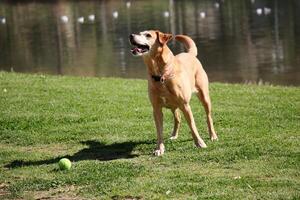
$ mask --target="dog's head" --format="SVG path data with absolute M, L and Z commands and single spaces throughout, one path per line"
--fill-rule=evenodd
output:
M 140 56 L 145 55 L 150 52 L 152 51 L 156 51 L 161 47 L 162 47 L 167 44 L 168 41 L 172 38 L 172 34 L 163 33 L 159 31 L 150 30 L 148 31 L 144 31 L 137 34 L 130 34 L 129 39 L 130 43 L 134 46 L 131 50 L 132 54 L 136 56 Z

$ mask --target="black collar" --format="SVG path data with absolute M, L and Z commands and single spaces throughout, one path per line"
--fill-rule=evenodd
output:
M 162 76 L 152 75 L 151 78 L 156 82 L 161 82 L 162 80 Z
M 159 82 L 164 83 L 165 79 L 163 76 L 156 75 L 152 75 L 151 77 L 155 82 Z

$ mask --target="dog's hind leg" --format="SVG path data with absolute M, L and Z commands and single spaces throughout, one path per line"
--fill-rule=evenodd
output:
M 209 94 L 208 82 L 205 82 L 201 84 L 199 83 L 200 81 L 197 83 L 197 95 L 203 106 L 205 110 L 206 114 L 208 130 L 209 132 L 210 138 L 212 141 L 218 139 L 217 135 L 214 129 L 213 120 L 211 114 L 212 116 L 211 107 L 211 102 Z M 202 80 L 203 82 L 203 79 Z
M 197 127 L 196 127 L 193 115 L 189 104 L 184 104 L 181 108 L 182 111 L 184 115 L 191 130 L 194 141 L 197 147 L 205 148 L 207 147 L 205 143 L 199 135 L 198 130 L 197 132 Z
M 181 122 L 181 118 L 180 111 L 177 107 L 176 109 L 172 109 L 172 111 L 174 118 L 174 125 L 171 137 L 169 138 L 172 140 L 177 139 L 178 135 Z

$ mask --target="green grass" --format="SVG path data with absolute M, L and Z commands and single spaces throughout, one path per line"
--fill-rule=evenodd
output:
M 66 197 L 76 199 L 255 199 L 300 199 L 300 87 L 263 86 L 213 83 L 209 86 L 213 105 L 215 127 L 219 136 L 219 142 L 209 142 L 203 109 L 196 97 L 193 97 L 191 104 L 199 132 L 208 145 L 207 149 L 195 149 L 186 121 L 182 125 L 178 140 L 174 141 L 168 140 L 173 124 L 173 120 L 169 111 L 165 110 L 164 136 L 167 153 L 161 157 L 155 157 L 151 154 L 154 147 L 156 137 L 151 108 L 147 94 L 147 83 L 143 80 L 132 80 L 112 78 L 88 78 L 17 74 L 0 72 L 0 199 L 34 199 L 41 198 L 66 199 Z M 58 171 L 58 160 L 63 157 L 68 157 L 73 163 L 72 169 L 68 171 Z

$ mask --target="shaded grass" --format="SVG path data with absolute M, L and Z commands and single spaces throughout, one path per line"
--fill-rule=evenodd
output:
M 44 198 L 62 199 L 71 193 L 78 199 L 91 199 L 95 198 L 108 199 L 260 199 L 300 199 L 299 163 L 300 159 L 299 147 L 300 113 L 300 87 L 263 86 L 213 83 L 210 88 L 214 114 L 215 127 L 219 135 L 220 141 L 213 143 L 209 142 L 203 109 L 197 98 L 193 98 L 191 104 L 199 131 L 208 145 L 208 149 L 198 149 L 194 147 L 187 125 L 183 122 L 178 141 L 167 141 L 173 125 L 170 112 L 166 111 L 164 129 L 167 153 L 162 157 L 154 157 L 150 154 L 155 145 L 155 137 L 151 106 L 148 101 L 146 81 L 111 78 L 84 78 L 18 74 L 0 72 L 0 198 L 34 198 L 42 192 Z M 67 172 L 57 170 L 57 161 L 64 156 L 73 161 L 73 169 Z M 52 191 L 61 188 L 74 188 L 60 192 L 60 196 Z

